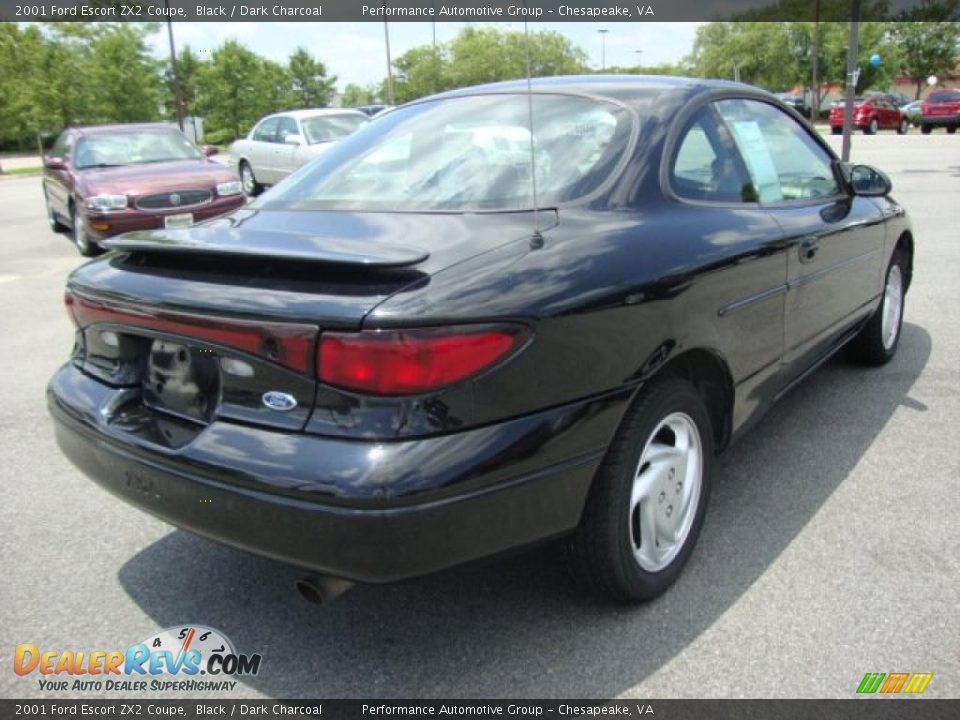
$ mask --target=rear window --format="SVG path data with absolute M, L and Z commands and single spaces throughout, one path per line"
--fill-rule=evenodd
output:
M 936 91 L 931 93 L 928 97 L 928 101 L 933 102 L 960 101 L 960 91 L 952 90 L 947 91 Z
M 551 206 L 588 195 L 608 180 L 627 151 L 632 129 L 632 115 L 613 103 L 574 96 L 536 94 L 532 96 L 533 133 L 531 137 L 529 100 L 526 94 L 500 94 L 429 101 L 398 109 L 359 130 L 264 197 L 262 205 L 292 209 L 431 211 L 512 210 L 532 208 L 533 166 L 539 206 Z
M 330 115 L 301 118 L 301 124 L 307 137 L 307 141 L 311 144 L 334 141 L 345 137 L 369 122 L 369 118 L 361 114 L 350 114 Z

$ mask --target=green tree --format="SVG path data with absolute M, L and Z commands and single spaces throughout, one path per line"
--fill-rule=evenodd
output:
M 127 122 L 150 121 L 158 119 L 160 114 L 161 82 L 158 63 L 150 56 L 145 39 L 146 31 L 131 24 L 118 24 L 92 41 L 90 48 L 89 80 L 95 90 L 89 111 L 96 122 Z
M 252 126 L 261 114 L 262 101 L 257 94 L 262 88 L 262 59 L 235 40 L 227 40 L 212 53 L 210 61 L 204 65 L 198 77 L 199 109 L 205 117 L 208 133 L 217 130 L 227 131 L 234 137 L 238 137 Z
M 914 98 L 919 99 L 928 77 L 932 75 L 937 76 L 953 71 L 957 64 L 958 48 L 960 44 L 960 22 L 906 22 L 893 23 L 891 31 L 892 39 L 899 51 L 900 69 L 914 84 L 916 90 Z
M 293 106 L 302 108 L 323 107 L 328 105 L 335 91 L 336 76 L 328 76 L 326 67 L 323 62 L 312 57 L 305 48 L 297 48 L 289 58 L 287 69 L 292 81 Z
M 344 90 L 341 99 L 341 105 L 344 107 L 353 107 L 370 104 L 374 102 L 378 94 L 378 89 L 376 85 L 369 86 L 365 88 L 355 83 L 349 83 Z

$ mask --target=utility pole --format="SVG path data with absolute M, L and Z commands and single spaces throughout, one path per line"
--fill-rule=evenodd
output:
M 859 73 L 858 59 L 859 55 L 859 29 L 861 10 L 861 0 L 852 0 L 852 9 L 849 33 L 846 80 L 846 93 L 844 109 L 843 136 L 841 159 L 844 163 L 850 161 L 853 104 Z
M 390 50 L 390 42 L 389 37 L 388 22 L 384 21 L 386 56 L 388 75 L 388 100 L 390 105 L 395 105 L 394 86 L 394 80 L 392 68 L 392 64 Z
M 169 0 L 165 0 L 165 7 L 167 11 L 167 25 L 169 44 L 171 71 L 174 87 L 175 114 L 180 131 L 184 132 L 184 115 L 181 89 L 178 75 L 175 46 L 173 33 L 172 22 L 170 18 L 170 4 Z
M 605 39 L 608 29 L 603 29 L 597 30 L 601 37 L 602 52 L 601 67 L 602 70 L 605 70 Z
M 820 10 L 821 0 L 815 0 L 815 18 L 813 36 L 812 82 L 813 88 L 813 96 L 811 106 L 811 122 L 816 123 L 820 117 L 819 70 L 820 40 Z

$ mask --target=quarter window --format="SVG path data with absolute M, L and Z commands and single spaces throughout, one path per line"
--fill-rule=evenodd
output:
M 687 199 L 712 202 L 756 202 L 755 192 L 732 143 L 724 128 L 717 123 L 711 110 L 705 107 L 696 115 L 679 144 L 671 169 L 671 186 L 676 194 Z
M 841 192 L 834 172 L 830 155 L 816 143 L 806 130 L 795 120 L 774 106 L 759 101 L 732 99 L 715 102 L 716 108 L 729 130 L 748 169 L 761 202 L 770 203 L 833 197 Z

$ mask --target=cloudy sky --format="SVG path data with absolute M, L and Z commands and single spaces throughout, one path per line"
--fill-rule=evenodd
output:
M 173 23 L 175 40 L 178 47 L 189 45 L 198 52 L 210 52 L 226 39 L 236 39 L 251 49 L 274 60 L 283 62 L 294 48 L 301 45 L 326 63 L 329 72 L 337 76 L 339 89 L 352 82 L 363 85 L 381 80 L 386 74 L 384 43 L 384 27 L 382 22 L 347 23 L 255 23 L 181 23 Z M 589 54 L 589 63 L 599 69 L 601 62 L 601 40 L 597 30 L 606 27 L 606 66 L 636 64 L 638 60 L 647 65 L 677 61 L 690 51 L 698 23 L 585 23 L 530 23 L 530 30 L 549 29 L 563 33 Z M 397 22 L 389 25 L 392 56 L 397 57 L 411 47 L 432 42 L 432 31 L 430 22 Z M 436 29 L 438 43 L 449 40 L 465 25 L 491 25 L 523 31 L 523 23 L 471 23 L 437 22 Z M 165 26 L 163 31 L 154 35 L 151 41 L 158 57 L 168 53 Z

